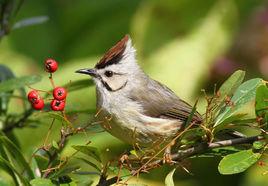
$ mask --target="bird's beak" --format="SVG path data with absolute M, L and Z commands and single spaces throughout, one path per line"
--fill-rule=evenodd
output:
M 78 73 L 85 74 L 89 75 L 93 77 L 97 77 L 97 73 L 95 69 L 81 69 L 74 72 Z

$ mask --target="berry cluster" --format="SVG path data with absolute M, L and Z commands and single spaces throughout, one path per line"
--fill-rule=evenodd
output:
M 50 104 L 52 110 L 57 111 L 63 111 L 65 107 L 65 102 L 67 94 L 67 92 L 65 88 L 61 87 L 55 87 L 54 84 L 52 76 L 52 72 L 53 74 L 58 68 L 58 63 L 53 59 L 50 58 L 45 61 L 45 71 L 51 74 L 49 78 L 51 81 L 53 88 L 53 98 Z M 33 109 L 38 110 L 42 110 L 44 107 L 45 106 L 43 98 L 40 95 L 38 90 L 31 90 L 28 94 L 28 99 L 31 104 Z

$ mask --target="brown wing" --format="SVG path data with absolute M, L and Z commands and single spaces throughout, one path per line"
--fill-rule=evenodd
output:
M 130 97 L 132 100 L 136 101 L 141 104 L 144 110 L 144 114 L 151 117 L 168 118 L 172 119 L 176 119 L 184 121 L 186 121 L 188 117 L 192 111 L 192 106 L 191 106 L 187 103 L 175 95 L 175 93 L 165 86 L 154 80 L 149 79 L 145 84 L 144 84 L 140 86 L 145 86 L 144 88 L 140 88 L 137 90 L 132 91 Z M 202 121 L 200 114 L 196 112 L 193 117 L 193 120 L 197 121 L 198 123 Z

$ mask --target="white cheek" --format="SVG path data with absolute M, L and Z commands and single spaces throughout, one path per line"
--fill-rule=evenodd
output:
M 115 76 L 111 78 L 105 78 L 104 81 L 110 86 L 112 90 L 117 90 L 121 88 L 123 86 L 124 86 L 127 81 L 127 77 L 123 76 Z

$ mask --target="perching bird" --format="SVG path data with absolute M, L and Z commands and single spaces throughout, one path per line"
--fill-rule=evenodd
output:
M 153 144 L 168 142 L 176 135 L 192 111 L 192 107 L 184 101 L 179 98 L 174 92 L 164 85 L 152 79 L 144 73 L 136 61 L 136 51 L 132 45 L 131 38 L 127 35 L 109 50 L 104 55 L 94 68 L 87 68 L 75 71 L 78 73 L 86 74 L 91 76 L 96 84 L 98 120 L 103 121 L 102 126 L 110 133 L 114 136 L 130 144 L 137 144 L 141 146 L 149 146 Z M 192 120 L 199 124 L 203 119 L 196 111 Z

